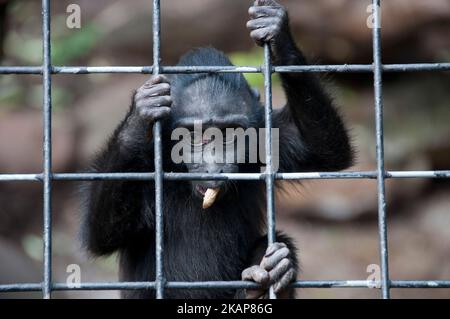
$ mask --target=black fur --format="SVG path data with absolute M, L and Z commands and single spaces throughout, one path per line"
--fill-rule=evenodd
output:
M 201 201 L 194 196 L 189 182 L 164 181 L 164 210 L 165 274 L 168 281 L 184 281 L 239 280 L 243 269 L 260 262 L 267 244 L 264 233 L 265 207 L 265 188 L 262 182 L 234 182 L 225 196 L 206 212 L 201 208 Z M 106 255 L 119 250 L 121 259 L 121 279 L 127 281 L 154 281 L 155 256 L 154 221 L 154 186 L 152 182 L 123 181 L 101 181 L 91 183 L 88 188 L 86 213 L 84 217 L 83 236 L 85 245 L 94 255 Z M 313 75 L 298 73 L 281 75 L 288 102 L 286 107 L 274 112 L 274 127 L 280 128 L 280 171 L 288 172 L 301 171 L 340 170 L 351 165 L 352 153 L 347 133 L 335 108 Z M 182 95 L 197 94 L 204 88 L 204 94 L 216 100 L 225 97 L 236 101 L 245 100 L 250 107 L 246 112 L 252 127 L 263 127 L 263 109 L 241 74 L 207 75 L 178 75 L 171 78 L 174 103 L 171 119 L 164 121 L 164 171 L 186 171 L 186 167 L 174 165 L 170 159 L 169 123 L 182 114 L 176 110 L 183 101 Z M 132 106 L 127 116 L 116 130 L 105 149 L 97 158 L 93 168 L 93 172 L 148 172 L 154 170 L 152 141 L 147 136 L 152 124 L 134 119 Z M 180 65 L 231 65 L 228 59 L 218 51 L 209 48 L 195 50 L 181 59 Z M 206 290 L 166 290 L 166 298 L 224 298 L 243 297 L 243 291 L 210 289 Z M 273 63 L 287 65 L 306 64 L 303 55 L 290 41 L 283 47 L 279 48 Z M 154 291 L 125 291 L 122 297 L 143 298 L 154 298 Z M 295 247 L 287 237 L 279 234 L 277 240 L 287 243 L 291 251 L 295 253 Z M 239 167 L 240 171 L 260 172 L 259 166 L 246 165 Z M 199 86 L 193 92 L 192 85 L 196 81 Z

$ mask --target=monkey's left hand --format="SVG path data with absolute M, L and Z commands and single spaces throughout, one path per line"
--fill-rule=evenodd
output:
M 251 31 L 250 36 L 257 44 L 261 46 L 265 43 L 269 43 L 272 49 L 272 53 L 276 54 L 276 47 L 282 45 L 284 41 L 289 38 L 289 21 L 287 11 L 284 7 L 273 0 L 256 0 L 253 6 L 249 8 L 250 19 L 247 23 L 247 28 Z
M 253 281 L 260 284 L 265 288 L 261 289 L 247 289 L 245 294 L 247 299 L 268 298 L 268 287 L 273 284 L 274 292 L 278 294 L 283 292 L 291 282 L 295 280 L 297 275 L 295 265 L 291 258 L 291 253 L 286 244 L 277 241 L 268 247 L 260 264 L 249 267 L 242 272 L 242 280 L 246 280 Z

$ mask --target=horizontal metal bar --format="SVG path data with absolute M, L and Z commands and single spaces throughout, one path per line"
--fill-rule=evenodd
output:
M 1 284 L 0 287 L 0 292 L 6 293 L 9 292 L 19 292 L 38 291 L 42 291 L 42 284 L 40 283 L 18 283 L 16 284 Z
M 330 281 L 298 281 L 290 285 L 291 287 L 296 288 L 377 288 L 381 286 L 381 283 L 377 282 L 370 281 L 364 280 L 332 280 Z M 390 280 L 389 283 L 390 288 L 450 288 L 450 280 L 427 280 L 429 281 L 421 280 Z
M 382 70 L 385 72 L 407 72 L 428 71 L 436 71 L 434 70 L 446 71 L 450 70 L 450 63 L 417 63 L 413 64 L 386 64 L 382 65 Z
M 4 182 L 23 181 L 33 181 L 42 182 L 43 178 L 43 174 L 0 174 L 0 182 Z
M 85 181 L 108 180 L 141 180 L 143 181 L 154 180 L 155 174 L 151 172 L 149 173 L 55 173 L 51 175 L 52 180 L 63 181 Z M 288 173 L 279 173 L 275 174 L 275 179 L 280 180 L 322 179 L 377 179 L 377 171 L 352 171 L 350 172 L 322 172 Z M 223 173 L 217 174 L 195 173 L 166 173 L 164 175 L 164 180 L 265 180 L 265 173 Z M 385 173 L 385 178 L 407 179 L 414 178 L 450 178 L 450 170 L 444 170 L 440 171 L 389 171 Z M 0 182 L 25 181 L 42 181 L 44 174 L 0 174 Z
M 348 73 L 358 73 L 373 72 L 373 64 L 343 64 L 341 65 L 313 65 L 291 66 L 280 66 L 274 67 L 274 72 L 279 73 L 290 73 L 295 72 L 299 73 L 304 72 L 325 72 Z M 381 67 L 384 72 L 406 72 L 429 71 L 441 70 L 442 71 L 450 70 L 450 63 L 425 63 L 421 64 L 386 64 Z
M 54 66 L 53 70 L 55 74 L 83 74 L 106 73 L 133 73 L 152 74 L 153 70 L 153 66 L 110 66 L 98 67 L 80 66 L 58 67 Z
M 41 76 L 43 72 L 43 68 L 39 66 L 0 66 L 0 74 L 41 74 Z
M 262 68 L 259 66 L 168 66 L 164 67 L 163 65 L 161 72 L 166 74 L 189 73 L 262 73 Z
M 403 280 L 401 281 L 390 281 L 390 287 L 393 288 L 450 288 L 450 280 L 426 280 L 428 281 L 420 280 Z
M 273 72 L 278 73 L 311 72 L 318 73 L 325 72 L 348 73 L 354 73 L 373 72 L 373 64 L 343 64 L 341 65 L 307 65 L 281 66 L 273 67 Z M 152 74 L 153 70 L 153 66 L 105 66 L 101 67 L 79 66 L 53 66 L 51 70 L 53 74 L 83 74 L 106 73 L 123 73 Z M 169 74 L 184 73 L 262 73 L 261 66 L 162 66 L 161 73 Z M 417 63 L 415 64 L 386 64 L 381 67 L 384 72 L 406 72 L 429 71 L 450 71 L 450 63 Z M 40 66 L 0 66 L 0 74 L 42 74 L 43 68 Z
M 73 290 L 134 290 L 155 289 L 156 285 L 155 282 L 94 282 L 90 283 L 81 283 L 74 287 L 64 283 L 53 283 L 52 290 L 66 291 Z M 259 288 L 258 284 L 246 281 L 207 281 L 203 282 L 166 282 L 165 288 L 170 289 L 240 289 Z M 379 287 L 379 283 L 365 280 L 302 280 L 291 283 L 290 287 L 295 288 L 375 288 Z M 450 288 L 450 280 L 390 280 L 390 288 L 410 288 L 414 289 L 421 288 Z M 11 292 L 42 291 L 42 283 L 22 283 L 20 284 L 6 284 L 0 285 L 0 292 L 4 293 Z

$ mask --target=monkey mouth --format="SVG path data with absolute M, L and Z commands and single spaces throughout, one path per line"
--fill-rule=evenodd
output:
M 202 185 L 196 185 L 196 187 L 195 188 L 198 193 L 199 193 L 203 198 L 207 190 L 207 187 L 206 187 Z
M 196 190 L 203 198 L 202 208 L 205 209 L 210 208 L 214 203 L 218 197 L 218 196 L 220 192 L 221 188 L 218 187 L 214 188 L 208 188 L 202 185 L 196 185 Z

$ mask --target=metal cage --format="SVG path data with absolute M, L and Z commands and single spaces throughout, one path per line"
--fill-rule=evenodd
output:
M 373 64 L 279 66 L 273 67 L 270 62 L 270 52 L 267 44 L 264 49 L 264 65 L 254 67 L 206 66 L 189 66 L 183 67 L 161 66 L 160 49 L 160 0 L 153 0 L 153 66 L 121 67 L 53 66 L 51 62 L 50 27 L 50 0 L 42 0 L 43 66 L 0 66 L 0 74 L 40 74 L 43 78 L 43 134 L 43 172 L 35 174 L 0 174 L 0 182 L 17 181 L 34 181 L 43 183 L 43 226 L 44 260 L 43 281 L 39 283 L 7 284 L 0 284 L 0 292 L 35 291 L 42 291 L 44 299 L 51 298 L 52 291 L 61 290 L 110 290 L 155 289 L 157 298 L 164 298 L 164 289 L 255 288 L 257 284 L 245 281 L 179 282 L 166 281 L 164 274 L 163 256 L 164 252 L 162 203 L 163 197 L 162 185 L 164 180 L 210 180 L 214 179 L 253 180 L 265 180 L 267 195 L 267 230 L 269 244 L 275 239 L 274 180 L 335 179 L 377 179 L 378 215 L 378 223 L 381 269 L 381 281 L 374 284 L 380 288 L 382 298 L 390 298 L 390 288 L 450 288 L 450 280 L 407 281 L 391 280 L 389 276 L 385 188 L 385 180 L 389 178 L 450 178 L 450 170 L 442 171 L 386 171 L 384 156 L 382 76 L 384 72 L 450 71 L 450 63 L 396 64 L 382 64 L 381 55 L 381 34 L 380 13 L 381 0 L 372 0 L 374 19 L 374 25 L 372 34 L 373 48 Z M 265 78 L 265 114 L 266 132 L 265 136 L 267 169 L 264 173 L 246 174 L 213 174 L 169 173 L 163 172 L 162 163 L 161 127 L 158 121 L 154 127 L 155 159 L 155 172 L 144 173 L 53 173 L 51 160 L 52 146 L 51 128 L 52 114 L 51 85 L 52 74 L 128 73 L 154 74 L 167 73 L 219 73 L 217 72 L 252 73 L 262 73 Z M 52 281 L 52 204 L 51 206 L 53 180 L 76 181 L 117 180 L 146 180 L 155 182 L 156 220 L 156 277 L 154 281 L 146 282 L 85 282 L 74 288 L 64 283 L 56 283 Z M 276 72 L 373 72 L 374 81 L 377 169 L 373 171 L 290 173 L 275 173 L 272 168 L 271 140 L 272 88 L 271 75 Z M 300 280 L 290 285 L 295 288 L 372 288 L 374 283 L 364 280 L 324 280 L 310 281 Z M 277 297 L 271 292 L 271 298 Z

